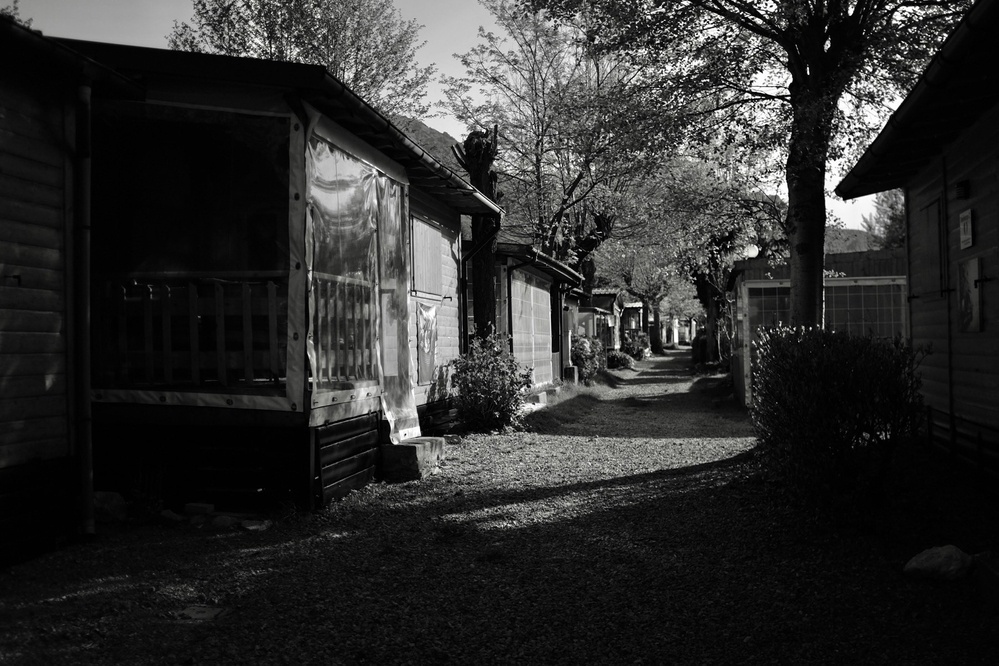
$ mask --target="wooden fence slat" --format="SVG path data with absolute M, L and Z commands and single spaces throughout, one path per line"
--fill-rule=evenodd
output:
M 344 337 L 345 322 L 343 302 L 343 296 L 345 285 L 339 283 L 335 283 L 335 310 L 334 314 L 335 332 L 335 337 L 331 342 L 331 347 L 335 350 L 336 372 L 337 380 L 346 379 L 345 348 Z
M 163 361 L 163 376 L 166 383 L 172 383 L 173 377 L 172 328 L 171 309 L 172 307 L 171 290 L 168 285 L 161 285 L 162 325 L 163 349 L 162 353 Z
M 318 385 L 322 386 L 330 373 L 331 359 L 329 353 L 328 345 L 326 341 L 329 336 L 329 331 L 325 325 L 328 320 L 324 315 L 324 309 L 327 303 L 330 285 L 327 281 L 318 278 L 316 282 L 315 303 L 316 311 L 314 343 L 316 347 L 317 365 L 316 381 Z
M 253 360 L 253 337 L 251 287 L 249 283 L 243 282 L 242 287 L 243 315 L 242 320 L 243 328 L 244 378 L 247 382 L 252 383 L 255 375 Z
M 117 307 L 117 329 L 118 339 L 117 354 L 118 380 L 128 385 L 129 370 L 128 359 L 127 330 L 127 290 L 125 286 L 121 286 L 117 291 L 118 300 Z
M 216 334 L 216 351 L 218 380 L 224 386 L 228 386 L 226 355 L 225 322 L 224 293 L 224 286 L 220 283 L 215 283 L 215 312 Z
M 367 301 L 367 306 L 368 310 L 365 314 L 365 336 L 367 367 L 367 378 L 376 378 L 376 366 L 375 351 L 373 346 L 375 321 L 374 323 L 373 314 L 378 311 L 376 302 L 377 297 L 375 288 L 368 291 L 369 297 Z
M 193 383 L 200 384 L 200 366 L 199 343 L 198 312 L 198 293 L 196 284 L 188 283 L 188 314 L 189 324 L 191 379 Z
M 327 379 L 331 382 L 336 382 L 339 372 L 334 364 L 336 361 L 336 355 L 333 350 L 333 342 L 336 335 L 334 330 L 336 311 L 336 290 L 335 285 L 331 282 L 326 282 L 326 351 Z
M 269 364 L 273 382 L 277 382 L 280 377 L 280 372 L 277 324 L 278 326 L 277 305 L 277 285 L 272 281 L 268 281 L 267 286 L 268 331 Z
M 355 379 L 358 377 L 357 354 L 357 340 L 356 329 L 358 317 L 356 311 L 356 289 L 349 286 L 347 288 L 347 295 L 348 301 L 346 310 L 347 316 L 348 332 L 348 361 L 350 365 L 350 379 Z
M 153 383 L 155 371 L 154 337 L 153 316 L 153 288 L 149 285 L 143 286 L 142 296 L 143 318 L 143 348 L 145 356 L 145 375 L 147 383 Z

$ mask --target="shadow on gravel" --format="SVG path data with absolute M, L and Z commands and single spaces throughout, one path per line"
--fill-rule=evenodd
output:
M 995 624 L 967 586 L 915 585 L 902 578 L 900 554 L 868 539 L 810 535 L 792 515 L 762 501 L 760 490 L 741 474 L 747 454 L 707 464 L 560 486 L 555 481 L 535 488 L 502 487 L 445 474 L 417 484 L 367 489 L 317 515 L 302 517 L 259 534 L 180 528 L 149 529 L 113 540 L 70 548 L 6 574 L 0 614 L 0 653 L 12 663 L 170 663 L 504 664 L 655 663 L 986 663 L 995 652 Z M 215 621 L 182 620 L 177 612 L 193 604 L 224 610 Z M 502 460 L 484 452 L 488 465 Z

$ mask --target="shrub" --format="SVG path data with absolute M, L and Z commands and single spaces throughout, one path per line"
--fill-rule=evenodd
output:
M 579 367 L 579 379 L 586 385 L 590 385 L 598 372 L 606 366 L 603 343 L 599 339 L 585 336 L 574 336 L 572 342 L 571 357 L 573 365 Z
M 503 429 L 518 423 L 528 390 L 532 384 L 532 370 L 521 366 L 508 350 L 507 337 L 492 334 L 485 339 L 475 338 L 471 341 L 467 352 L 451 362 L 453 367 L 452 386 L 455 392 L 454 403 L 459 419 L 470 429 L 488 431 Z
M 607 353 L 606 363 L 608 368 L 613 369 L 621 368 L 628 369 L 634 369 L 635 365 L 635 359 L 624 351 L 612 350 Z
M 651 355 L 651 347 L 648 335 L 644 332 L 640 331 L 636 333 L 625 333 L 622 345 L 622 350 L 637 360 L 643 360 L 647 358 Z
M 794 495 L 818 507 L 863 510 L 873 508 L 880 498 L 894 445 L 911 439 L 920 426 L 923 412 L 917 368 L 923 354 L 912 349 L 899 338 L 892 340 L 855 336 L 813 328 L 762 328 L 755 348 L 759 356 L 754 368 L 752 420 L 759 439 L 763 469 Z

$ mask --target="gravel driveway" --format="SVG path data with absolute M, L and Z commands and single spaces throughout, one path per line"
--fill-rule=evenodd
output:
M 316 514 L 284 516 L 261 532 L 187 524 L 131 526 L 0 572 L 0 664 L 626 664 L 775 663 L 890 664 L 999 663 L 999 618 L 980 598 L 972 580 L 935 584 L 906 580 L 900 571 L 907 558 L 926 547 L 952 542 L 971 553 L 996 546 L 996 496 L 943 466 L 933 452 L 917 449 L 907 452 L 894 478 L 890 505 L 864 529 L 824 527 L 782 504 L 754 474 L 752 428 L 718 377 L 691 377 L 684 352 L 641 362 L 639 370 L 608 373 L 610 384 L 574 395 L 529 417 L 532 432 L 451 438 L 442 470 L 427 481 L 393 485 L 375 484 Z

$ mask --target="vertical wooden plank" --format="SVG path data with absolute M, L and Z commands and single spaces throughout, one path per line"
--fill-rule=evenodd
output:
M 171 290 L 169 285 L 163 284 L 160 289 L 161 296 L 162 316 L 163 361 L 163 374 L 164 382 L 172 384 L 173 378 L 172 324 L 171 311 L 172 307 Z
M 118 301 L 116 309 L 117 313 L 118 359 L 117 365 L 119 374 L 119 382 L 123 385 L 129 385 L 129 354 L 127 338 L 127 287 L 123 285 L 118 290 Z
M 336 312 L 336 285 L 331 279 L 326 285 L 326 338 L 324 342 L 326 357 L 326 364 L 327 378 L 331 382 L 337 381 L 337 371 L 333 364 L 336 359 L 333 350 L 333 345 L 336 335 L 333 330 L 336 323 L 333 319 L 334 312 Z
M 200 384 L 200 355 L 199 332 L 198 293 L 196 284 L 188 283 L 188 312 L 189 322 L 191 379 L 194 384 Z
M 253 335 L 252 312 L 252 292 L 250 284 L 247 281 L 242 284 L 242 305 L 243 349 L 244 379 L 249 383 L 253 382 L 255 374 L 254 370 L 253 353 Z
M 328 372 L 330 361 L 328 350 L 323 339 L 328 336 L 328 331 L 324 329 L 324 310 L 327 296 L 323 294 L 328 292 L 329 286 L 324 279 L 317 278 L 315 284 L 315 305 L 316 311 L 314 327 L 315 333 L 313 342 L 315 347 L 317 368 L 315 381 L 321 386 L 325 383 L 325 376 Z
M 280 375 L 280 368 L 278 342 L 277 287 L 273 281 L 267 282 L 268 314 L 268 337 L 269 359 L 270 369 L 273 381 L 278 382 Z
M 346 337 L 348 349 L 349 379 L 357 379 L 357 371 L 356 354 L 357 350 L 356 329 L 356 316 L 355 307 L 356 295 L 354 285 L 346 285 L 346 292 L 347 303 L 345 308 L 347 316 L 347 333 Z
M 146 380 L 149 384 L 154 382 L 155 364 L 154 337 L 152 296 L 153 289 L 151 285 L 144 285 L 142 292 L 143 324 L 143 351 L 145 358 L 145 370 Z
M 377 323 L 377 315 L 379 311 L 378 294 L 377 286 L 371 285 L 368 289 L 369 298 L 368 303 L 367 323 L 368 327 L 366 342 L 368 347 L 369 363 L 369 379 L 375 379 L 378 377 L 377 368 L 379 361 L 377 354 L 376 340 L 378 336 Z
M 228 386 L 226 352 L 224 286 L 219 282 L 215 282 L 215 297 L 216 342 L 216 357 L 218 380 L 224 386 Z
M 361 335 L 362 371 L 366 380 L 372 377 L 370 362 L 371 358 L 370 329 L 370 289 L 367 287 L 360 287 L 361 299 Z
M 338 379 L 346 379 L 347 372 L 346 357 L 346 343 L 345 338 L 346 316 L 344 310 L 344 285 L 336 281 L 335 286 L 336 293 L 335 296 L 335 310 L 334 314 L 335 334 L 336 337 L 333 343 L 336 350 L 337 372 Z

